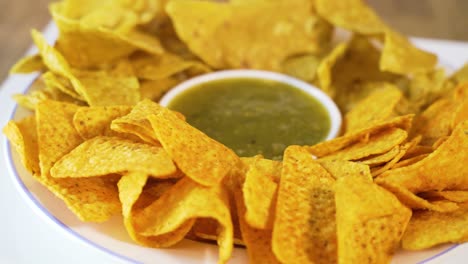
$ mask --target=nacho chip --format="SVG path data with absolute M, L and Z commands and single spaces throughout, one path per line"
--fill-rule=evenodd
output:
M 435 190 L 464 190 L 468 189 L 468 178 L 464 176 L 468 175 L 468 168 L 464 163 L 468 158 L 468 152 L 459 150 L 468 149 L 468 135 L 465 133 L 468 128 L 468 120 L 457 126 L 449 138 L 443 144 L 427 157 L 419 162 L 413 164 L 409 166 L 388 171 L 382 174 L 377 181 L 381 185 L 385 186 L 390 183 L 394 185 L 399 185 L 414 193 Z
M 247 253 L 249 258 L 249 263 L 267 263 L 271 264 L 280 263 L 273 252 L 272 247 L 272 229 L 258 229 L 253 227 L 248 224 L 246 220 L 243 216 L 246 215 L 247 210 L 243 199 L 242 190 L 237 189 L 234 194 L 236 203 L 237 213 L 240 216 L 239 219 L 243 240 L 245 241 Z M 268 222 L 273 222 L 274 218 L 274 214 L 270 214 Z
M 41 175 L 48 175 L 50 169 L 54 164 L 59 159 L 77 146 L 82 143 L 82 139 L 75 129 L 72 122 L 74 115 L 79 108 L 78 106 L 70 104 L 47 100 L 38 104 L 36 111 L 36 118 L 38 138 L 39 148 L 39 156 L 41 171 Z
M 36 175 L 36 179 L 58 197 L 64 201 L 69 209 L 82 221 L 101 222 L 105 221 L 120 211 L 120 204 L 118 198 L 118 194 L 115 177 L 108 176 L 99 178 L 99 177 L 88 179 L 57 179 L 50 177 L 49 171 L 56 161 L 66 154 L 81 143 L 82 139 L 75 129 L 72 122 L 73 116 L 79 108 L 78 106 L 64 103 L 47 100 L 38 104 L 36 112 L 37 133 L 38 141 L 39 159 L 41 171 L 41 175 Z
M 389 128 L 370 136 L 366 141 L 362 142 L 358 142 L 351 145 L 337 152 L 322 157 L 322 159 L 333 160 L 357 160 L 372 155 L 384 153 L 390 150 L 404 141 L 407 137 L 407 132 L 401 129 L 397 128 Z
M 320 88 L 327 94 L 332 97 L 336 95 L 336 91 L 332 84 L 332 79 L 333 75 L 332 70 L 338 62 L 345 54 L 348 48 L 349 44 L 348 42 L 346 43 L 342 43 L 333 48 L 333 50 L 324 57 L 320 63 L 317 69 L 317 77 Z
M 141 101 L 136 105 L 134 106 L 132 110 L 129 114 L 114 120 L 111 125 L 111 129 L 118 132 L 123 133 L 128 133 L 136 135 L 144 141 L 152 144 L 159 145 L 159 141 L 155 136 L 152 128 L 148 118 L 150 115 L 159 113 L 162 107 L 158 104 L 151 101 L 151 100 L 146 99 Z
M 413 74 L 407 92 L 408 98 L 411 103 L 415 109 L 421 108 L 425 108 L 429 104 L 433 102 L 434 100 L 447 93 L 448 94 L 451 88 L 447 85 L 446 78 L 445 70 L 442 68 L 424 72 L 420 72 Z
M 296 56 L 286 59 L 282 64 L 282 71 L 284 73 L 303 80 L 307 82 L 312 82 L 315 78 L 317 69 L 320 63 L 320 56 L 313 54 L 305 54 L 307 55 Z
M 399 202 L 397 198 L 389 192 L 368 180 L 361 177 L 340 177 L 336 182 L 336 220 L 338 243 L 338 263 L 389 263 L 392 255 L 399 246 L 399 242 L 408 223 L 411 217 L 411 211 Z
M 435 66 L 437 62 L 437 56 L 431 53 L 419 49 L 413 45 L 411 43 L 406 37 L 394 31 L 387 29 L 385 33 L 385 42 L 380 61 L 380 70 L 401 74 L 424 72 L 432 70 Z
M 440 200 L 444 200 L 444 199 L 455 202 L 459 203 L 463 203 L 468 202 L 468 191 L 428 191 L 430 192 L 419 193 L 418 195 L 426 199 Z
M 151 81 L 141 81 L 140 84 L 140 88 L 141 98 L 144 99 L 149 99 L 156 102 L 160 101 L 160 100 L 164 94 L 181 82 L 179 80 L 175 78 L 170 77 L 168 78 L 164 78 L 159 80 Z
M 166 9 L 174 24 L 179 37 L 185 42 L 194 53 L 203 59 L 206 63 L 215 68 L 246 68 L 276 70 L 280 70 L 281 62 L 289 56 L 308 52 L 317 53 L 330 38 L 331 27 L 320 18 L 313 15 L 311 1 L 298 0 L 283 2 L 270 1 L 266 2 L 260 1 L 252 3 L 222 3 L 192 0 L 170 1 L 166 7 Z
M 75 91 L 74 87 L 73 86 L 68 79 L 65 78 L 53 73 L 49 71 L 45 73 L 41 76 L 46 86 L 50 89 L 56 89 L 68 95 L 77 100 L 83 101 L 83 97 Z
M 337 1 L 323 0 L 316 0 L 315 5 L 318 13 L 324 18 L 337 26 L 345 28 L 358 33 L 370 35 L 382 33 L 387 27 L 381 19 L 376 14 L 376 13 L 361 0 L 341 0 Z
M 136 171 L 150 175 L 156 178 L 165 178 L 178 177 L 177 170 L 172 161 L 167 154 L 161 147 L 140 143 L 136 143 L 129 140 L 112 137 L 98 136 L 86 141 L 56 162 L 51 171 L 52 176 L 58 178 L 70 177 L 74 178 L 87 177 L 93 177 L 130 171 Z
M 207 186 L 213 186 L 219 183 L 240 161 L 236 154 L 230 149 L 218 142 L 210 138 L 206 135 L 179 118 L 175 113 L 166 108 L 161 108 L 159 112 L 148 117 L 157 139 L 159 140 L 164 148 L 184 174 L 198 183 Z
M 141 54 L 133 56 L 131 60 L 132 65 L 135 70 L 135 74 L 139 79 L 152 80 L 160 80 L 191 69 L 198 72 L 199 74 L 206 73 L 210 71 L 210 69 L 202 63 L 197 61 L 191 60 L 191 61 L 182 59 L 182 58 L 167 52 L 163 54 L 158 56 L 149 56 L 146 54 Z
M 374 91 L 364 99 L 356 104 L 356 106 L 346 113 L 345 118 L 346 134 L 348 134 L 361 129 L 367 128 L 393 117 L 396 106 L 401 100 L 403 96 L 402 92 L 394 84 L 386 83 L 379 89 Z
M 117 136 L 125 138 L 128 138 L 130 135 L 113 131 L 110 127 L 113 120 L 128 114 L 131 110 L 131 107 L 127 106 L 113 106 L 107 107 L 92 107 L 80 108 L 75 114 L 73 118 L 73 123 L 77 131 L 83 139 L 90 139 L 97 136 Z
M 31 56 L 26 56 L 22 58 L 17 62 L 14 64 L 10 70 L 10 74 L 26 74 L 45 70 L 46 68 L 45 64 L 44 64 L 40 55 L 29 55 Z
M 134 241 L 146 246 L 153 247 L 168 247 L 180 241 L 190 229 L 193 223 L 192 221 L 188 221 L 173 231 L 159 236 L 144 236 L 137 232 L 134 221 L 134 216 L 160 197 L 168 190 L 172 187 L 172 184 L 158 184 L 156 187 L 156 191 L 145 191 L 144 187 L 148 180 L 148 176 L 143 173 L 137 172 L 125 174 L 118 183 L 119 194 L 119 198 L 122 204 L 122 212 L 124 220 L 124 224 L 128 233 Z
M 111 70 L 90 71 L 88 70 L 74 70 L 73 75 L 78 79 L 82 86 L 82 93 L 86 99 L 87 103 L 91 106 L 127 105 L 133 105 L 140 101 L 139 81 L 133 74 L 121 73 L 121 67 L 130 67 L 130 65 L 126 66 L 121 66 L 129 63 L 122 60 L 121 65 L 117 65 L 115 69 Z
M 436 245 L 446 243 L 462 243 L 468 241 L 468 205 L 464 204 L 459 210 L 452 212 L 444 213 L 429 211 L 416 211 L 411 219 L 405 232 L 402 238 L 402 246 L 404 249 L 415 250 L 427 249 Z
M 309 152 L 317 157 L 321 157 L 326 156 L 345 148 L 355 143 L 368 139 L 370 135 L 378 133 L 380 131 L 390 128 L 399 128 L 407 131 L 411 126 L 413 115 L 407 115 L 396 117 L 388 121 L 382 122 L 373 126 L 373 127 L 360 130 L 350 134 L 346 135 L 327 141 L 319 143 L 315 145 L 306 147 Z
M 317 160 L 327 171 L 333 178 L 337 179 L 342 177 L 361 176 L 369 180 L 372 180 L 372 176 L 370 171 L 369 166 L 362 163 L 348 161 L 342 160 Z
M 34 116 L 30 116 L 18 121 L 9 121 L 5 127 L 3 128 L 3 132 L 15 148 L 19 155 L 20 155 L 21 161 L 25 168 L 32 174 L 40 174 L 39 160 L 37 132 L 36 131 L 36 121 Z
M 249 168 L 246 174 L 244 183 L 242 187 L 242 191 L 245 204 L 245 215 L 239 215 L 252 227 L 259 229 L 271 229 L 273 224 L 272 222 L 268 222 L 269 219 L 273 219 L 269 216 L 274 213 L 274 203 L 282 166 L 281 162 L 269 160 L 267 159 L 257 158 L 253 164 Z
M 399 146 L 395 146 L 390 150 L 382 154 L 373 155 L 365 158 L 365 159 L 359 161 L 363 164 L 365 164 L 371 166 L 371 167 L 381 165 L 390 161 L 396 157 L 400 152 L 400 150 Z
M 285 151 L 281 178 L 279 187 L 272 240 L 272 248 L 276 256 L 281 262 L 308 263 L 328 263 L 336 261 L 336 238 L 334 188 L 334 179 L 328 173 L 304 148 L 297 146 L 289 146 Z
M 135 226 L 138 232 L 145 236 L 155 236 L 162 235 L 177 229 L 183 224 L 189 222 L 193 223 L 196 218 L 211 218 L 217 220 L 220 230 L 218 235 L 219 255 L 219 263 L 225 263 L 230 258 L 233 247 L 233 230 L 229 208 L 229 200 L 227 192 L 221 186 L 205 187 L 200 185 L 188 178 L 184 178 L 177 182 L 171 189 L 165 193 L 160 198 L 140 212 L 134 215 Z

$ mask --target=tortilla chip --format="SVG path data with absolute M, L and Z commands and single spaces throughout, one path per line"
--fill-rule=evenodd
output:
M 403 74 L 425 72 L 432 70 L 435 66 L 437 62 L 437 56 L 431 53 L 422 50 L 412 45 L 406 37 L 394 31 L 387 29 L 385 33 L 385 42 L 380 61 L 380 70 L 387 71 L 399 74 Z
M 373 155 L 359 161 L 363 164 L 364 164 L 368 165 L 372 167 L 376 166 L 381 165 L 390 161 L 396 157 L 400 152 L 400 150 L 399 146 L 395 146 L 395 147 L 388 151 L 382 154 Z
M 39 160 L 38 145 L 37 133 L 36 128 L 36 121 L 34 116 L 30 116 L 18 121 L 9 121 L 5 127 L 3 128 L 3 132 L 15 148 L 19 155 L 20 155 L 21 161 L 25 168 L 32 174 L 40 174 Z
M 72 121 L 74 115 L 80 106 L 47 100 L 38 104 L 36 111 L 36 118 L 39 148 L 39 157 L 41 170 L 41 174 L 48 175 L 50 169 L 56 161 L 80 144 L 83 140 L 74 128 Z
M 468 149 L 468 135 L 465 133 L 468 128 L 468 120 L 457 126 L 448 139 L 438 148 L 426 158 L 409 166 L 388 171 L 382 174 L 377 181 L 381 185 L 385 186 L 390 183 L 394 185 L 399 185 L 414 193 L 435 190 L 464 190 L 468 189 L 468 178 L 464 176 L 468 175 L 468 167 L 464 164 L 468 157 L 468 152 L 459 150 Z
M 267 263 L 271 264 L 280 263 L 273 252 L 272 247 L 272 232 L 271 228 L 265 229 L 259 229 L 255 228 L 248 224 L 246 220 L 243 216 L 246 215 L 246 207 L 241 190 L 237 189 L 234 194 L 236 203 L 237 213 L 240 217 L 239 218 L 240 226 L 242 234 L 243 239 L 246 245 L 246 248 L 250 263 Z M 274 214 L 269 214 L 269 222 L 274 222 Z
M 145 236 L 155 236 L 162 235 L 175 230 L 185 223 L 189 222 L 193 223 L 196 218 L 211 218 L 216 219 L 219 225 L 220 229 L 218 237 L 219 252 L 219 263 L 225 263 L 230 258 L 233 247 L 233 230 L 229 208 L 229 200 L 227 192 L 221 186 L 205 187 L 200 185 L 188 178 L 183 178 L 173 186 L 170 190 L 163 194 L 160 198 L 140 212 L 134 215 L 135 226 L 138 232 Z
M 64 201 L 69 209 L 83 221 L 101 222 L 105 221 L 120 211 L 120 207 L 115 177 L 105 177 L 85 179 L 57 179 L 50 177 L 49 171 L 56 161 L 69 152 L 81 143 L 82 139 L 73 126 L 72 120 L 75 113 L 79 108 L 78 106 L 65 103 L 45 100 L 47 101 L 39 103 L 36 112 L 36 118 L 38 138 L 39 159 L 41 171 L 41 175 L 37 175 L 36 179 L 58 197 Z
M 394 195 L 368 180 L 361 177 L 350 176 L 337 179 L 336 184 L 336 220 L 338 243 L 338 263 L 388 263 L 399 245 L 400 240 L 407 225 L 411 217 L 411 210 L 402 205 Z
M 284 263 L 288 262 L 295 263 L 332 263 L 336 261 L 336 236 L 334 196 L 335 194 L 333 177 L 316 161 L 311 156 L 304 148 L 297 146 L 289 146 L 285 151 L 281 178 L 279 186 L 272 240 L 272 248 L 278 260 Z
M 158 56 L 149 56 L 146 54 L 141 54 L 133 56 L 131 60 L 132 65 L 135 70 L 135 74 L 139 79 L 150 80 L 158 80 L 166 78 L 185 71 L 190 69 L 195 70 L 200 74 L 210 72 L 210 69 L 202 63 L 197 61 L 193 61 L 185 60 L 175 55 L 167 52 L 163 54 Z
M 41 56 L 37 54 L 38 55 L 32 55 L 26 56 L 22 58 L 13 65 L 10 70 L 10 74 L 27 74 L 39 71 L 42 71 L 46 69 L 46 67 L 42 60 Z
M 165 178 L 178 177 L 177 170 L 174 164 L 162 147 L 139 143 L 128 140 L 114 137 L 97 136 L 85 142 L 68 153 L 55 163 L 51 170 L 51 176 L 58 178 L 70 177 L 74 178 L 103 176 L 104 175 L 135 171 L 147 174 L 156 178 Z
M 171 78 L 164 78 L 159 80 L 151 81 L 141 81 L 140 84 L 140 88 L 141 98 L 144 99 L 149 99 L 156 102 L 160 101 L 160 100 L 164 94 L 181 82 L 178 79 L 170 77 Z
M 213 186 L 219 183 L 232 169 L 236 167 L 240 160 L 233 151 L 220 143 L 212 139 L 202 132 L 198 130 L 179 118 L 175 113 L 166 108 L 161 107 L 159 112 L 148 117 L 157 138 L 173 160 L 185 175 L 200 184 L 207 186 Z
M 128 114 L 131 110 L 131 107 L 127 106 L 112 106 L 108 107 L 104 106 L 102 107 L 92 107 L 80 108 L 75 114 L 73 118 L 73 123 L 77 131 L 83 139 L 90 139 L 97 136 L 117 136 L 125 138 L 128 138 L 130 135 L 113 131 L 110 127 L 113 120 Z
M 372 180 L 372 176 L 370 171 L 369 166 L 362 163 L 348 161 L 342 160 L 317 160 L 327 171 L 333 178 L 337 179 L 342 177 L 361 176 L 371 181 Z
M 322 159 L 333 160 L 357 160 L 372 155 L 384 153 L 390 150 L 396 146 L 402 143 L 407 137 L 407 131 L 397 128 L 390 128 L 370 136 L 369 139 L 364 142 L 360 142 L 353 144 L 346 148 L 342 149 L 338 152 L 333 153 L 326 156 L 322 157 Z
M 325 56 L 320 63 L 317 69 L 317 77 L 319 85 L 322 91 L 323 91 L 332 97 L 336 95 L 336 91 L 332 84 L 333 76 L 332 70 L 341 58 L 346 54 L 349 44 L 349 42 L 345 43 L 341 43 L 334 47 L 332 51 Z
M 70 81 L 66 78 L 49 71 L 45 73 L 41 76 L 46 86 L 51 89 L 56 89 L 68 95 L 77 100 L 83 101 L 84 100 L 82 96 L 76 92 L 73 86 Z
M 361 0 L 342 0 L 338 1 L 320 0 L 316 0 L 315 5 L 318 13 L 324 18 L 334 25 L 345 28 L 358 33 L 370 35 L 381 33 L 385 30 L 386 26 L 382 20 L 378 17 L 376 13 Z
M 306 147 L 309 152 L 317 157 L 323 157 L 329 155 L 360 141 L 364 141 L 368 139 L 370 135 L 378 133 L 386 129 L 391 128 L 399 128 L 408 131 L 411 126 L 413 115 L 406 115 L 404 116 L 400 116 L 384 122 L 377 124 L 372 127 L 360 130 L 350 134 L 339 137 L 334 139 L 319 143 L 315 145 Z
M 312 82 L 315 78 L 317 69 L 320 63 L 320 57 L 315 54 L 305 54 L 307 55 L 296 56 L 288 58 L 282 63 L 282 71 L 284 73 L 303 80 L 307 82 Z
M 261 1 L 250 3 L 221 3 L 206 1 L 185 0 L 181 1 L 171 1 L 167 4 L 166 9 L 174 24 L 179 37 L 185 42 L 193 52 L 214 68 L 246 68 L 276 70 L 280 70 L 282 61 L 289 56 L 304 53 L 318 53 L 330 39 L 331 29 L 329 25 L 321 19 L 313 15 L 311 1 L 299 0 L 284 2 L 269 1 L 265 2 Z
M 147 185 L 148 176 L 143 173 L 137 172 L 125 174 L 118 183 L 119 194 L 119 198 L 122 204 L 122 212 L 124 220 L 124 224 L 128 233 L 134 241 L 146 246 L 153 247 L 168 247 L 180 241 L 190 229 L 194 221 L 188 221 L 173 231 L 166 234 L 155 236 L 144 236 L 135 230 L 134 215 L 142 211 L 147 206 L 159 198 L 168 190 L 172 187 L 172 184 L 158 184 L 156 187 L 156 192 L 150 190 L 150 192 L 144 189 L 146 183 Z
M 90 71 L 88 70 L 74 70 L 73 75 L 78 79 L 81 84 L 82 89 L 82 93 L 86 99 L 87 103 L 91 106 L 131 105 L 133 105 L 140 101 L 140 89 L 138 79 L 132 74 L 121 74 L 119 67 L 123 66 L 117 65 L 115 69 L 111 70 Z M 121 64 L 126 64 L 129 62 L 122 61 Z M 131 67 L 129 65 L 123 67 Z
M 244 183 L 242 187 L 242 191 L 245 204 L 246 215 L 239 215 L 252 227 L 259 229 L 271 229 L 273 224 L 272 222 L 268 222 L 273 211 L 276 194 L 282 166 L 281 162 L 265 159 L 257 158 L 255 162 L 250 166 L 246 174 Z
M 447 85 L 445 70 L 443 68 L 439 69 L 436 69 L 429 71 L 415 73 L 412 77 L 408 87 L 407 96 L 414 109 L 424 108 L 428 105 L 434 102 L 434 100 L 444 95 L 445 94 L 449 94 L 450 86 Z
M 462 243 L 468 241 L 468 207 L 465 203 L 460 209 L 453 212 L 444 213 L 429 211 L 416 211 L 413 216 L 402 238 L 402 246 L 404 249 L 415 250 L 427 249 L 436 245 L 446 243 Z
M 440 200 L 444 200 L 444 199 L 455 202 L 459 203 L 463 203 L 468 202 L 468 191 L 431 191 L 427 192 L 419 193 L 418 195 L 426 199 Z
M 385 83 L 381 88 L 374 91 L 364 99 L 356 104 L 356 106 L 346 113 L 345 120 L 346 134 L 350 134 L 354 131 L 370 127 L 383 121 L 385 121 L 394 116 L 396 106 L 401 100 L 403 96 L 402 92 L 394 85 L 390 83 Z

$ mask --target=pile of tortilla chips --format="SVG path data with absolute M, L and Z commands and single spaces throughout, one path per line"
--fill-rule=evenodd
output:
M 259 0 L 203 1 L 193 0 L 91 1 L 66 0 L 51 5 L 50 10 L 60 33 L 57 42 L 51 46 L 38 31 L 31 32 L 39 54 L 21 59 L 12 69 L 12 73 L 42 72 L 35 89 L 14 97 L 20 105 L 35 112 L 22 120 L 10 121 L 3 130 L 33 177 L 66 203 L 69 209 L 82 221 L 103 222 L 120 213 L 130 237 L 138 243 L 150 247 L 170 247 L 185 238 L 218 241 L 220 264 L 229 261 L 234 244 L 245 246 L 251 263 L 388 263 L 396 249 L 420 250 L 444 243 L 461 243 L 468 240 L 468 131 L 468 66 L 449 77 L 437 65 L 437 57 L 413 46 L 408 39 L 387 26 L 362 0 Z M 177 84 L 194 76 L 212 71 L 237 68 L 251 68 L 283 72 L 319 86 L 337 102 L 345 118 L 341 136 L 312 146 L 288 146 L 281 162 L 260 157 L 238 157 L 233 151 L 186 123 L 183 115 L 160 106 L 155 101 Z M 341 28 L 352 32 L 350 39 L 331 41 L 334 28 Z

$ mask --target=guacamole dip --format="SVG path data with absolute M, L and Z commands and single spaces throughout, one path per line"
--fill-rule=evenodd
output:
M 250 78 L 233 78 L 202 83 L 179 94 L 169 103 L 168 107 L 184 114 L 188 123 L 202 131 L 209 136 L 231 148 L 240 156 L 253 156 L 261 153 L 265 158 L 276 159 L 281 159 L 285 148 L 290 145 L 312 145 L 326 138 L 331 125 L 330 118 L 324 106 L 312 96 L 294 87 L 280 82 Z

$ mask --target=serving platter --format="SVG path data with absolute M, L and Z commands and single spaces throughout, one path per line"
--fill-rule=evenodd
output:
M 78 263 L 82 261 L 122 263 L 217 263 L 218 248 L 214 245 L 187 240 L 169 249 L 155 249 L 142 247 L 134 243 L 127 234 L 123 225 L 121 217 L 117 216 L 104 224 L 82 223 L 66 208 L 65 204 L 32 179 L 31 175 L 23 168 L 16 153 L 8 142 L 4 135 L 1 135 L 0 167 L 4 173 L 0 179 L 0 194 L 3 201 L 0 208 L 3 212 L 11 212 L 0 220 L 1 231 L 7 235 L 0 238 L 0 248 L 6 252 L 4 257 L 11 261 L 18 262 L 24 261 L 47 262 L 60 262 L 61 257 Z M 468 257 L 468 244 L 461 245 L 445 245 L 419 252 L 400 251 L 396 253 L 392 263 L 457 263 Z M 16 93 L 24 93 L 29 89 L 37 76 L 33 75 L 11 76 L 4 84 L 0 92 L 1 128 L 11 119 L 17 120 L 29 114 L 27 110 L 17 107 L 11 96 Z M 449 69 L 456 69 L 468 60 L 468 44 L 440 40 L 414 39 L 415 44 L 437 54 L 442 65 Z M 247 257 L 244 248 L 235 248 L 230 263 L 247 263 Z M 51 43 L 57 36 L 57 29 L 51 24 L 44 30 L 44 34 Z M 18 244 L 11 243 L 13 236 L 17 237 Z M 27 220 L 21 217 L 28 214 Z M 11 213 L 15 210 L 25 211 Z

